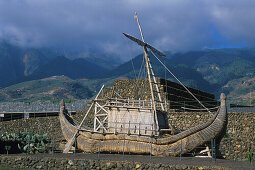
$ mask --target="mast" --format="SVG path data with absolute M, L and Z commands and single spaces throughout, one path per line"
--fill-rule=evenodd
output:
M 155 130 L 158 131 L 159 129 L 157 113 L 156 108 L 156 103 L 154 94 L 153 89 L 153 85 L 155 85 L 156 90 L 159 101 L 161 108 L 161 110 L 165 111 L 166 110 L 164 107 L 160 93 L 157 81 L 151 64 L 149 55 L 148 54 L 148 48 L 153 52 L 160 56 L 164 56 L 166 55 L 162 53 L 147 43 L 145 42 L 141 26 L 138 18 L 137 13 L 135 13 L 135 18 L 137 21 L 140 32 L 141 33 L 142 41 L 132 36 L 125 33 L 123 33 L 126 37 L 135 42 L 139 45 L 143 47 L 144 53 L 144 57 L 145 59 L 147 72 L 151 95 L 152 105 L 152 107 L 154 115 L 154 120 L 156 123 L 156 125 Z
M 156 122 L 156 131 L 159 130 L 157 114 L 155 100 L 151 78 L 151 74 L 152 72 L 153 79 L 156 84 L 155 80 L 156 80 L 152 67 L 151 68 L 151 64 L 149 58 L 148 52 L 146 46 L 143 46 L 145 61 L 146 61 L 146 65 L 148 77 L 148 79 L 150 87 L 152 102 L 153 109 L 155 122 Z M 139 22 L 139 20 L 136 12 L 134 17 L 137 21 L 138 25 L 141 35 L 142 40 L 145 44 L 143 33 Z M 158 91 L 158 88 L 157 89 Z M 161 100 L 161 97 L 160 98 Z

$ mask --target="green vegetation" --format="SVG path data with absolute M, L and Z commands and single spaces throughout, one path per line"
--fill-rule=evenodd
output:
M 253 157 L 253 153 L 252 149 L 250 149 L 248 155 L 248 159 L 250 164 L 253 165 L 254 158 Z
M 223 137 L 225 138 L 229 138 L 229 135 L 227 131 Z
M 33 134 L 28 132 L 24 132 L 22 133 L 21 134 L 21 142 L 22 143 L 18 144 L 18 147 L 22 152 L 27 153 L 33 154 L 34 153 L 43 153 L 48 151 L 48 148 L 46 146 L 47 142 L 48 144 L 50 140 L 47 138 L 47 134 Z
M 5 149 L 7 153 L 8 156 L 8 153 L 11 148 L 11 146 L 10 145 L 6 145 L 5 148 Z
M 20 152 L 33 154 L 34 153 L 43 153 L 48 152 L 48 148 L 46 145 L 51 142 L 49 138 L 47 138 L 47 134 L 41 134 L 43 133 L 38 134 L 34 134 L 27 132 L 23 132 L 18 134 L 14 133 L 9 133 L 5 132 L 0 136 L 1 146 L 5 148 L 1 148 L 2 150 L 5 149 L 7 153 L 13 148 L 12 153 L 18 153 Z
M 20 135 L 15 133 L 10 133 L 6 132 L 4 133 L 0 136 L 0 140 L 5 141 L 15 141 L 20 140 Z

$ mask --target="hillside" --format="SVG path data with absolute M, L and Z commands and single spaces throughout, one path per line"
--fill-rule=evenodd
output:
M 43 91 L 40 82 L 48 77 L 54 76 L 61 77 L 61 75 L 67 76 L 64 82 L 58 78 L 54 83 L 59 86 L 51 86 L 45 85 L 44 90 L 49 89 L 56 91 L 58 97 L 62 97 L 56 89 L 60 86 L 68 91 L 70 87 L 66 85 L 71 82 L 71 84 L 76 83 L 82 86 L 74 86 L 74 88 L 83 89 L 83 94 L 78 95 L 79 89 L 76 93 L 71 90 L 72 95 L 62 96 L 66 98 L 88 98 L 95 94 L 102 84 L 111 85 L 114 79 L 127 79 L 142 78 L 146 77 L 145 69 L 140 66 L 144 63 L 142 55 L 137 56 L 131 60 L 109 70 L 94 63 L 87 60 L 90 57 L 70 59 L 63 56 L 53 57 L 55 55 L 46 49 L 41 50 L 31 49 L 25 51 L 16 47 L 5 45 L 0 47 L 0 75 L 2 86 L 6 85 L 11 82 L 21 83 L 0 90 L 0 100 L 17 100 L 38 98 L 50 98 L 48 91 L 46 97 L 40 92 L 36 93 L 36 91 Z M 255 83 L 254 79 L 255 75 L 255 48 L 241 48 L 239 49 L 224 49 L 214 50 L 192 51 L 184 53 L 177 53 L 165 52 L 168 56 L 161 59 L 167 66 L 185 85 L 215 94 L 217 99 L 222 91 L 226 93 L 230 103 L 238 103 L 251 104 L 255 102 Z M 151 55 L 151 59 L 154 70 L 157 77 L 164 78 L 175 81 L 173 77 L 165 71 L 158 61 Z M 103 64 L 112 61 L 104 61 L 99 65 L 105 65 Z M 33 86 L 28 88 L 26 84 L 33 84 Z M 53 81 L 51 77 L 48 82 Z M 115 66 L 117 62 L 112 62 Z M 110 68 L 110 64 L 106 67 Z M 86 54 L 80 54 L 81 56 Z M 30 89 L 31 91 L 24 89 Z
M 189 86 L 213 93 L 218 97 L 222 92 L 226 93 L 229 100 L 229 102 L 249 104 L 253 104 L 255 101 L 255 82 L 253 78 L 255 77 L 255 48 L 242 48 L 238 49 L 223 49 L 215 50 L 193 51 L 182 53 L 177 53 L 165 52 L 168 56 L 165 58 L 161 58 L 162 62 L 166 64 L 169 69 L 186 85 Z M 145 75 L 144 70 L 139 68 L 143 62 L 142 55 L 140 55 L 118 67 L 105 75 L 106 77 L 119 78 L 124 77 L 129 78 L 142 77 L 140 75 Z M 155 58 L 151 55 L 151 60 L 157 76 L 175 81 L 171 75 L 167 73 Z M 143 74 L 139 74 L 141 70 Z
M 78 59 L 71 60 L 63 56 L 58 56 L 53 59 L 47 63 L 41 66 L 36 70 L 35 70 L 33 74 L 27 77 L 29 79 L 39 79 L 48 77 L 53 76 L 57 76 L 64 75 L 69 77 L 73 79 L 84 78 L 92 78 L 103 74 L 103 73 L 109 71 L 101 67 L 82 58 Z
M 242 77 L 244 78 L 235 79 L 230 81 L 225 85 L 221 88 L 228 94 L 228 98 L 231 102 L 236 103 L 247 105 L 254 105 L 255 103 L 255 80 L 254 76 L 253 78 Z
M 0 89 L 9 85 L 12 84 L 16 83 L 17 81 L 33 74 L 35 70 L 36 70 L 41 66 L 45 64 L 50 61 L 50 59 L 57 55 L 58 55 L 58 53 L 54 51 L 46 49 L 25 48 L 12 45 L 5 42 L 0 42 Z
M 195 88 L 210 92 L 214 92 L 216 88 L 215 84 L 210 84 L 208 81 L 203 78 L 202 74 L 195 70 L 195 69 L 181 63 L 179 63 L 172 59 L 172 55 L 169 55 L 165 58 L 161 58 L 161 59 L 165 64 L 175 75 L 179 79 L 186 85 Z M 105 77 L 111 77 L 113 78 L 124 77 L 133 79 L 139 77 L 139 78 L 143 78 L 147 76 L 147 73 L 146 73 L 144 68 L 141 69 L 141 64 L 144 62 L 141 54 L 133 59 L 121 65 L 115 69 L 106 74 Z M 177 81 L 170 74 L 166 72 L 166 71 L 160 63 L 152 56 L 151 59 L 152 65 L 154 69 L 156 76 L 174 81 Z
M 255 88 L 254 90 L 255 84 L 254 78 L 255 76 L 255 48 L 239 48 L 234 49 L 223 49 L 215 50 L 197 51 L 189 52 L 182 54 L 173 54 L 172 59 L 178 63 L 181 63 L 194 69 L 198 72 L 202 74 L 203 78 L 209 82 L 217 87 L 214 92 L 217 95 L 222 92 L 226 93 L 229 101 L 234 103 L 253 104 L 255 99 Z
M 65 75 L 74 79 L 81 78 L 93 78 L 107 72 L 109 68 L 113 68 L 122 61 L 120 60 L 113 60 L 111 56 L 105 56 L 102 54 L 94 52 L 88 54 L 82 51 L 74 53 L 62 50 L 45 48 L 26 48 L 17 46 L 4 42 L 0 42 L 0 89 L 17 83 L 44 78 L 51 76 L 58 75 Z
M 215 50 L 197 51 L 193 51 L 182 54 L 174 54 L 172 59 L 178 63 L 181 63 L 195 69 L 202 74 L 205 79 L 211 83 L 216 84 L 224 85 L 229 81 L 235 79 L 248 76 L 250 77 L 254 76 L 255 70 L 255 48 L 245 49 L 244 47 L 239 49 L 223 49 Z
M 8 87 L 1 90 L 0 91 L 0 101 L 29 101 L 44 100 L 48 100 L 69 99 L 81 99 L 88 98 L 92 97 L 93 93 L 87 86 L 85 86 L 81 83 L 79 81 L 73 80 L 65 76 L 53 76 L 51 77 L 50 77 L 38 80 L 29 81 L 13 85 Z

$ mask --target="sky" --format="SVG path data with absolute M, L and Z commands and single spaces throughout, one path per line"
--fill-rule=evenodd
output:
M 150 0 L 21 0 L 0 0 L 0 40 L 4 40 L 16 45 L 27 47 L 54 47 L 70 50 L 94 50 L 113 55 L 117 55 L 126 60 L 142 52 L 142 49 L 122 35 L 123 32 L 130 34 L 141 39 L 136 20 L 133 18 L 136 10 L 144 33 L 145 41 L 161 51 L 183 52 L 191 50 L 201 50 L 211 48 L 254 47 L 255 41 L 255 0 Z

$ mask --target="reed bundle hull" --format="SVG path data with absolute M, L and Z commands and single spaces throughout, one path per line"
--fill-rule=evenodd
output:
M 120 153 L 122 152 L 138 154 L 150 154 L 157 156 L 175 156 L 181 153 L 183 154 L 191 151 L 195 149 L 195 148 L 204 144 L 212 139 L 220 140 L 220 139 L 224 134 L 226 129 L 227 119 L 227 113 L 225 101 L 225 97 L 223 94 L 221 97 L 221 104 L 219 110 L 206 122 L 198 126 L 194 127 L 172 136 L 168 137 L 155 137 L 151 136 L 135 135 L 107 133 L 102 133 L 94 132 L 88 129 L 80 129 L 77 134 L 77 148 L 82 150 L 85 152 L 94 153 L 98 152 L 100 147 L 100 152 Z M 69 116 L 66 109 L 61 106 L 60 115 L 59 115 L 62 131 L 64 136 L 67 141 L 71 140 L 71 139 L 77 131 L 78 125 L 74 124 L 72 120 Z

